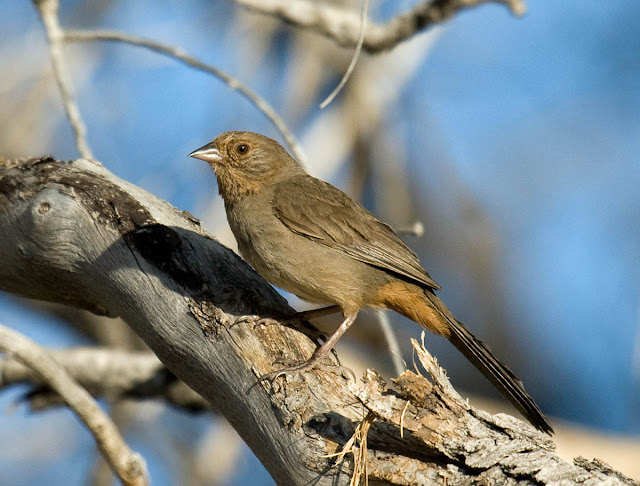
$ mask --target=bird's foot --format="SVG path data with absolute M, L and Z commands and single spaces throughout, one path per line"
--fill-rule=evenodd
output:
M 331 372 L 355 381 L 356 379 L 354 372 L 348 368 L 335 364 L 331 364 L 331 365 L 320 363 L 320 359 L 312 356 L 309 360 L 295 363 L 293 365 L 262 375 L 259 379 L 260 382 L 265 381 L 274 382 L 278 377 L 290 374 L 304 373 L 313 369 L 317 369 L 326 372 Z

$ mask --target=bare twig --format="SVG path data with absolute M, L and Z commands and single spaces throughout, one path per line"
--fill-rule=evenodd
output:
M 363 49 L 371 54 L 390 49 L 434 24 L 448 20 L 460 10 L 486 3 L 499 3 L 507 6 L 514 15 L 523 15 L 526 10 L 523 0 L 443 0 L 439 1 L 424 1 L 419 3 L 408 12 L 399 15 L 384 24 L 368 23 L 364 35 Z M 305 0 L 233 0 L 238 4 L 256 11 L 279 18 L 285 22 L 304 28 L 314 30 L 332 39 L 339 44 L 345 46 L 354 46 L 358 45 L 360 20 L 358 15 L 353 12 L 321 2 L 312 2 Z
M 306 164 L 306 158 L 300 144 L 281 118 L 268 102 L 252 91 L 238 80 L 215 67 L 205 63 L 188 54 L 181 49 L 156 41 L 126 34 L 117 31 L 95 30 L 90 31 L 68 30 L 63 34 L 65 42 L 109 41 L 120 42 L 148 49 L 175 59 L 194 68 L 211 74 L 225 82 L 231 89 L 237 91 L 258 108 L 273 124 L 282 135 L 294 156 L 302 164 Z
M 401 356 L 401 351 L 397 336 L 391 324 L 387 313 L 383 310 L 378 310 L 376 315 L 389 349 L 391 355 L 394 368 L 394 371 L 398 376 L 404 372 L 406 368 L 405 364 Z
M 140 455 L 131 451 L 110 419 L 101 409 L 87 391 L 76 383 L 46 350 L 29 339 L 14 331 L 0 324 L 0 350 L 34 370 L 47 384 L 59 394 L 91 431 L 96 441 L 97 445 L 114 472 L 126 486 L 142 486 L 148 484 L 147 479 L 146 467 L 144 461 Z
M 94 159 L 93 153 L 89 147 L 86 137 L 86 128 L 72 92 L 69 72 L 63 50 L 63 42 L 65 34 L 60 25 L 58 19 L 59 0 L 33 0 L 41 16 L 48 37 L 51 60 L 55 76 L 67 116 L 75 134 L 76 144 L 80 155 L 85 158 Z
M 352 59 L 348 68 L 338 85 L 323 102 L 319 106 L 321 110 L 328 106 L 342 89 L 350 77 L 354 69 L 360 54 L 364 40 L 364 36 L 367 19 L 367 13 L 369 4 L 369 0 L 363 0 L 360 19 L 360 32 L 358 40 Z

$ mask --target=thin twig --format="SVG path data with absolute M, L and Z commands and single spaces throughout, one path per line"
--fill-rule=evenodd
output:
M 114 424 L 85 389 L 78 385 L 44 348 L 22 335 L 0 324 L 0 350 L 34 370 L 44 381 L 50 387 L 57 392 L 74 411 L 94 436 L 97 445 L 114 472 L 125 486 L 143 486 L 148 485 L 146 467 L 144 461 L 140 455 L 131 451 L 126 444 Z
M 367 19 L 367 13 L 369 4 L 369 0 L 363 0 L 361 9 L 360 26 L 360 32 L 357 44 L 349 66 L 337 87 L 329 95 L 319 106 L 320 109 L 323 109 L 330 104 L 333 100 L 346 84 L 354 69 L 360 54 L 364 40 L 364 36 Z
M 86 126 L 83 120 L 72 92 L 69 72 L 63 50 L 63 41 L 65 34 L 58 21 L 59 0 L 33 0 L 41 16 L 49 42 L 49 50 L 54 73 L 66 113 L 75 135 L 76 143 L 79 153 L 83 158 L 94 159 L 94 155 L 89 147 L 86 137 Z
M 211 74 L 225 82 L 232 90 L 236 90 L 258 108 L 273 124 L 282 135 L 294 156 L 301 164 L 306 165 L 306 158 L 300 145 L 295 137 L 278 114 L 265 100 L 245 86 L 241 82 L 224 72 L 189 55 L 181 49 L 159 42 L 115 31 L 97 30 L 93 31 L 67 30 L 64 34 L 65 42 L 110 41 L 120 42 L 146 48 L 155 52 L 166 55 L 194 68 Z
M 405 371 L 406 367 L 401 355 L 401 351 L 397 336 L 391 324 L 387 313 L 383 310 L 378 310 L 376 314 L 379 324 L 382 330 L 390 352 L 396 375 L 399 376 Z

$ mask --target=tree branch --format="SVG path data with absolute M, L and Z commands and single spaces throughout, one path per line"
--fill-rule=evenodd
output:
M 383 25 L 367 21 L 362 48 L 372 54 L 388 50 L 433 25 L 448 20 L 461 10 L 487 3 L 499 3 L 507 6 L 514 15 L 523 15 L 526 9 L 523 0 L 431 0 L 420 2 L 408 12 L 398 15 Z M 333 6 L 327 3 L 304 0 L 233 0 L 239 5 L 280 19 L 284 22 L 315 31 L 333 40 L 338 44 L 347 47 L 355 47 L 358 43 L 361 21 L 357 12 Z
M 146 467 L 142 458 L 129 449 L 114 424 L 85 389 L 78 385 L 56 361 L 50 356 L 46 350 L 27 338 L 12 330 L 0 325 L 0 350 L 27 366 L 40 376 L 43 381 L 60 395 L 73 410 L 92 433 L 100 450 L 108 463 L 125 486 L 142 486 L 148 484 L 146 478 Z
M 58 21 L 59 0 L 33 0 L 39 12 L 44 25 L 48 40 L 51 60 L 55 76 L 66 113 L 75 135 L 76 145 L 81 156 L 90 159 L 94 158 L 86 138 L 86 127 L 83 120 L 72 92 L 70 77 L 64 53 L 64 33 Z
M 153 353 L 128 351 L 105 348 L 72 348 L 63 350 L 53 350 L 49 353 L 66 371 L 79 384 L 95 397 L 105 398 L 111 402 L 123 399 L 161 399 L 170 404 L 187 411 L 198 412 L 211 410 L 210 404 L 167 370 Z M 59 395 L 53 393 L 44 381 L 28 367 L 11 359 L 0 358 L 0 389 L 22 383 L 35 384 L 36 388 L 28 393 L 27 398 L 32 409 L 37 410 L 62 404 Z
M 85 160 L 61 162 L 48 158 L 0 164 L 0 288 L 20 295 L 69 304 L 121 317 L 137 332 L 168 369 L 211 403 L 234 427 L 279 484 L 346 485 L 353 471 L 353 454 L 335 457 L 347 443 L 353 451 L 366 442 L 368 479 L 386 484 L 440 484 L 443 478 L 453 485 L 481 481 L 507 484 L 519 481 L 583 483 L 611 480 L 613 485 L 632 482 L 589 464 L 592 468 L 560 461 L 549 438 L 518 419 L 500 414 L 493 416 L 470 407 L 454 393 L 438 367 L 427 365 L 433 381 L 406 371 L 389 389 L 376 374 L 370 371 L 361 385 L 336 372 L 321 370 L 278 378 L 274 383 L 258 382 L 259 377 L 282 366 L 281 361 L 308 359 L 315 348 L 316 333 L 310 326 L 285 319 L 294 313 L 280 296 L 239 258 L 208 235 L 190 215 L 113 176 L 98 164 Z M 269 322 L 261 325 L 239 316 L 258 315 Z M 330 356 L 324 364 L 337 364 L 336 356 Z M 366 416 L 369 428 L 358 426 Z M 357 430 L 359 440 L 350 440 Z

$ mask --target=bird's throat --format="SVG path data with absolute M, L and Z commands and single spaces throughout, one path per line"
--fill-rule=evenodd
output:
M 232 168 L 219 166 L 213 168 L 217 177 L 219 192 L 226 204 L 233 204 L 239 201 L 249 195 L 254 194 L 264 185 L 259 181 L 250 178 L 241 172 Z

